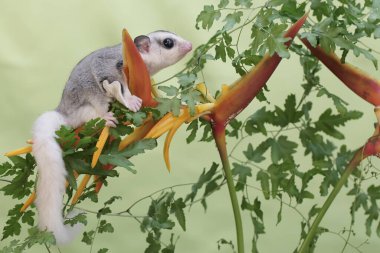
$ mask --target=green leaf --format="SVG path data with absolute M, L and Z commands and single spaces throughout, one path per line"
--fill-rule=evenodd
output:
M 265 123 L 271 122 L 275 115 L 271 112 L 266 110 L 266 107 L 262 107 L 249 117 L 245 126 L 245 130 L 250 136 L 251 134 L 260 132 L 265 135 L 267 134 L 267 129 L 266 131 Z
M 339 97 L 334 94 L 330 93 L 326 88 L 323 87 L 319 89 L 317 95 L 319 97 L 324 95 L 333 100 L 333 102 L 335 106 L 339 113 L 344 114 L 347 112 L 347 108 L 345 107 L 349 104 L 343 100 Z
M 254 229 L 254 232 L 257 237 L 260 234 L 264 234 L 265 232 L 265 228 L 263 223 L 255 217 L 253 216 L 251 216 Z
M 252 5 L 252 0 L 235 0 L 235 6 L 241 6 L 247 8 L 251 7 Z
M 173 202 L 173 203 L 171 206 L 171 212 L 174 212 L 175 216 L 176 217 L 178 222 L 183 230 L 186 231 L 186 222 L 185 215 L 183 210 L 186 206 L 182 198 L 180 198 Z
M 229 4 L 229 0 L 220 0 L 220 3 L 218 4 L 218 8 L 224 8 Z
M 181 101 L 187 105 L 189 106 L 190 114 L 192 116 L 196 115 L 195 114 L 195 104 L 199 101 L 201 100 L 200 92 L 196 90 L 190 90 L 187 92 L 182 93 L 181 97 Z
M 261 209 L 261 203 L 258 199 L 257 196 L 254 201 L 253 208 L 254 213 L 255 213 L 260 220 L 263 221 L 263 211 Z
M 335 138 L 340 139 L 344 139 L 344 135 L 335 128 L 338 126 L 344 126 L 347 121 L 360 118 L 360 117 L 364 114 L 358 111 L 350 111 L 343 114 L 337 114 L 333 115 L 331 110 L 330 108 L 324 111 L 320 116 L 318 120 L 315 124 L 316 128 Z
M 196 28 L 199 29 L 199 23 L 201 23 L 202 28 L 205 29 L 210 29 L 212 26 L 214 22 L 214 21 L 219 19 L 221 15 L 221 13 L 219 10 L 215 10 L 214 6 L 212 5 L 205 5 L 203 10 L 198 16 L 196 20 Z
M 97 213 L 97 218 L 99 218 L 104 215 L 106 215 L 112 213 L 111 209 L 109 208 L 111 207 L 102 207 L 104 208 L 99 209 Z
M 96 231 L 92 230 L 88 232 L 83 232 L 83 236 L 81 241 L 88 245 L 91 245 L 93 241 L 93 239 L 95 232 Z
M 376 39 L 380 38 L 380 27 L 377 27 L 374 32 L 374 38 Z
M 256 178 L 259 182 L 260 180 L 261 188 L 262 189 L 265 199 L 267 199 L 267 201 L 270 197 L 269 180 L 269 176 L 266 172 L 262 171 L 259 171 L 257 174 Z
M 178 88 L 177 88 L 173 86 L 159 86 L 158 89 L 166 93 L 166 95 L 171 96 L 177 96 L 178 92 Z
M 216 173 L 219 166 L 218 164 L 214 163 L 213 163 L 209 170 L 206 173 L 206 170 L 204 169 L 197 182 L 198 183 L 193 184 L 191 188 L 191 193 L 188 194 L 185 199 L 184 202 L 186 202 L 190 200 L 191 202 L 194 201 L 198 191 L 203 187 L 203 185 L 212 180 L 212 178 L 216 176 L 217 175 Z
M 197 79 L 197 75 L 193 73 L 185 73 L 178 76 L 177 75 L 178 81 L 178 82 L 183 89 L 190 87 L 188 86 L 193 86 L 195 82 Z
M 233 28 L 236 24 L 240 23 L 241 19 L 242 15 L 243 17 L 243 13 L 242 11 L 238 11 L 236 12 L 227 14 L 226 18 L 223 20 L 226 22 L 223 28 L 225 30 L 229 30 Z
M 283 161 L 287 160 L 292 159 L 292 154 L 296 152 L 296 147 L 297 149 L 298 144 L 287 139 L 289 137 L 285 136 L 281 135 L 281 136 L 276 139 L 278 140 L 272 139 L 271 144 L 271 156 L 273 163 L 277 164 L 280 160 L 284 160 Z
M 73 226 L 79 223 L 86 225 L 87 225 L 87 217 L 85 213 L 80 213 L 75 216 L 75 217 L 67 219 L 64 222 L 64 224 L 70 224 L 68 225 Z
M 161 117 L 162 116 L 169 112 L 172 112 L 174 116 L 178 116 L 180 111 L 181 102 L 182 101 L 178 98 L 175 97 L 171 99 L 167 98 L 156 98 L 156 99 L 159 103 L 157 107 L 156 108 L 160 113 Z
M 19 235 L 21 231 L 21 226 L 19 222 L 20 217 L 21 219 L 22 214 L 20 211 L 22 204 L 17 204 L 19 205 L 15 205 L 14 208 L 9 210 L 8 213 L 8 221 L 7 219 L 6 224 L 3 228 L 3 235 L 2 240 L 15 235 Z
M 98 252 L 99 253 L 106 253 L 110 250 L 106 248 L 101 248 L 103 249 L 99 249 Z
M 224 62 L 226 62 L 226 48 L 222 40 L 218 45 L 215 46 L 215 60 L 220 59 Z
M 268 149 L 271 145 L 271 139 L 268 139 L 260 143 L 254 150 L 252 144 L 248 144 L 247 150 L 243 152 L 247 159 L 248 159 L 254 162 L 259 163 L 265 160 L 264 154 Z
M 98 231 L 100 233 L 113 233 L 114 231 L 114 229 L 111 223 L 109 223 L 105 220 L 101 220 L 99 224 Z
M 153 232 L 149 232 L 147 237 L 146 242 L 148 242 L 149 246 L 148 247 L 144 252 L 145 253 L 159 253 L 159 251 L 161 248 L 160 238 L 160 234 L 159 232 L 156 236 Z
M 231 137 L 234 137 L 239 138 L 239 135 L 240 129 L 243 124 L 243 123 L 235 118 L 231 120 L 230 121 L 228 125 L 230 127 L 227 129 L 227 133 L 226 134 Z M 232 129 L 232 130 L 230 129 L 231 127 Z
M 186 131 L 190 131 L 190 133 L 188 137 L 187 136 L 186 141 L 188 144 L 191 143 L 195 139 L 198 128 L 198 120 L 196 119 L 197 120 L 193 120 L 188 126 L 186 130 Z
M 319 134 L 318 134 L 316 129 L 310 127 L 306 127 L 306 128 L 301 130 L 300 133 L 299 137 L 302 143 L 305 148 L 305 155 L 309 154 L 310 153 L 312 154 L 313 160 L 320 160 L 327 156 L 331 155 L 331 154 L 336 147 L 335 147 L 333 143 L 329 141 L 325 141 L 323 137 Z
M 104 201 L 104 206 L 112 205 L 116 200 L 120 200 L 123 198 L 120 196 L 112 196 L 110 199 L 105 202 Z
M 157 141 L 154 139 L 145 139 L 138 141 L 128 146 L 124 151 L 123 151 L 119 153 L 127 157 L 131 157 L 140 154 L 145 153 L 146 150 L 151 150 L 157 147 Z
M 233 163 L 232 175 L 234 176 L 238 175 L 238 182 L 237 182 L 235 187 L 236 191 L 238 191 L 243 190 L 245 185 L 247 181 L 247 177 L 252 177 L 251 168 L 237 163 Z
M 111 164 L 113 165 L 122 167 L 128 170 L 134 174 L 135 174 L 138 172 L 130 167 L 134 166 L 133 165 L 127 158 L 122 155 L 113 155 L 109 154 L 107 155 L 100 155 L 99 160 L 103 165 Z

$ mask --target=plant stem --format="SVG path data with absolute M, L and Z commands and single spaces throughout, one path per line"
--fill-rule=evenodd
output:
M 317 232 L 319 225 L 332 203 L 351 174 L 365 157 L 364 158 L 363 152 L 363 148 L 359 148 L 354 155 L 354 156 L 346 168 L 344 172 L 332 191 L 324 203 L 322 207 L 314 221 L 305 239 L 299 249 L 298 253 L 305 253 L 309 252 L 311 243 L 315 236 Z
M 232 207 L 235 221 L 237 241 L 237 245 L 238 253 L 244 253 L 244 241 L 242 221 L 240 211 L 240 209 L 233 179 L 228 158 L 225 137 L 225 126 L 223 125 L 217 124 L 213 126 L 213 133 L 214 137 L 221 159 L 229 192 Z

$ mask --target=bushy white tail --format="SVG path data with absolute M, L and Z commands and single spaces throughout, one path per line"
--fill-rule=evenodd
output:
M 37 197 L 35 202 L 38 212 L 39 222 L 38 226 L 42 230 L 52 231 L 58 244 L 65 244 L 72 240 L 76 233 L 78 228 L 67 226 L 63 224 L 64 219 L 62 215 L 62 210 L 63 206 L 62 202 L 65 189 L 66 174 L 67 174 L 62 156 L 62 151 L 55 139 L 56 135 L 55 133 L 60 127 L 66 123 L 63 115 L 55 111 L 50 111 L 41 115 L 34 124 L 33 129 L 33 153 L 37 163 L 38 172 L 37 189 L 36 193 Z

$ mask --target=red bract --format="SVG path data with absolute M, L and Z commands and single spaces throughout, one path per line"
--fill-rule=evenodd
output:
M 314 55 L 350 89 L 365 100 L 375 106 L 380 106 L 380 81 L 373 78 L 363 71 L 349 64 L 341 63 L 340 59 L 332 52 L 326 53 L 320 46 L 314 47 L 305 39 L 301 39 L 311 52 Z
M 142 104 L 143 107 L 153 107 L 157 106 L 157 101 L 154 100 L 152 96 L 150 75 L 144 62 L 132 39 L 126 29 L 123 29 L 122 37 L 123 45 L 123 67 L 124 79 L 129 81 L 127 83 L 132 94 L 142 99 L 143 103 Z
M 249 104 L 266 83 L 278 65 L 282 58 L 276 54 L 271 56 L 267 55 L 248 73 L 232 85 L 224 92 L 222 94 L 216 102 L 212 117 L 217 124 L 223 124 L 225 125 Z M 288 47 L 304 23 L 309 13 L 307 13 L 299 19 L 295 24 L 293 24 L 285 34 L 284 37 L 291 38 L 286 44 Z

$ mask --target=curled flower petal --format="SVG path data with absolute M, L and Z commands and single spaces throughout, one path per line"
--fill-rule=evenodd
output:
M 149 116 L 144 122 L 141 126 L 135 128 L 133 132 L 122 140 L 119 145 L 119 151 L 123 150 L 129 145 L 134 142 L 142 139 L 153 127 L 155 123 L 152 117 L 153 116 Z
M 163 117 L 161 118 L 147 134 L 145 137 L 146 138 L 157 138 L 159 137 L 166 132 L 171 128 L 176 119 L 176 117 L 174 117 L 172 113 L 168 113 Z
M 25 212 L 26 209 L 35 201 L 36 197 L 36 193 L 33 191 L 31 195 L 29 197 L 25 202 L 20 210 L 20 212 Z
M 78 187 L 76 192 L 73 197 L 71 203 L 72 205 L 76 204 L 79 198 L 82 194 L 88 183 L 91 177 L 91 175 L 85 174 L 81 182 Z
M 177 120 L 169 131 L 167 135 L 165 140 L 163 152 L 164 154 L 164 160 L 167 168 L 170 173 L 171 170 L 171 166 L 169 158 L 169 150 L 172 139 L 174 136 L 174 135 L 178 129 L 183 123 L 185 121 L 181 120 Z
M 94 153 L 91 164 L 91 168 L 94 168 L 96 165 L 109 135 L 109 127 L 107 126 L 103 128 L 103 129 L 96 144 L 97 149 Z M 91 177 L 91 175 L 84 175 L 84 176 L 75 194 L 72 199 L 71 203 L 74 204 L 76 203 L 83 192 L 89 181 Z
M 96 144 L 96 146 L 97 150 L 94 152 L 91 164 L 91 166 L 93 169 L 96 165 L 100 155 L 103 149 L 107 139 L 108 139 L 109 133 L 109 127 L 107 126 L 105 127 L 104 127 L 102 131 Z
M 32 151 L 32 146 L 25 146 L 27 147 L 20 148 L 6 153 L 5 156 L 10 157 L 19 155 L 24 154 L 31 153 Z
M 201 93 L 206 100 L 213 103 L 215 102 L 215 98 L 212 96 L 210 92 L 207 88 L 205 84 L 206 83 L 200 83 L 196 85 L 196 89 Z

